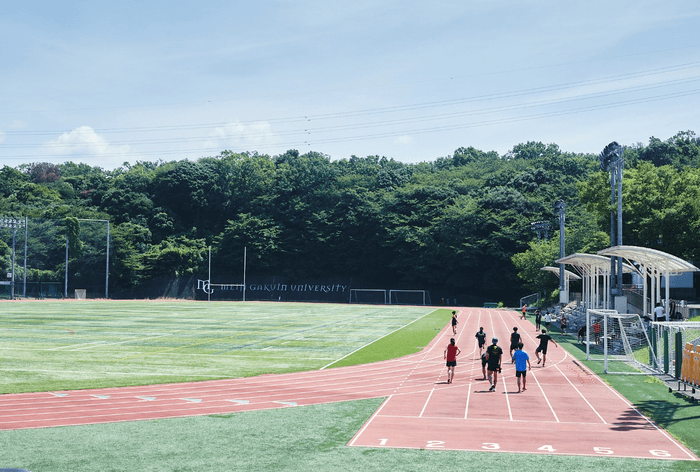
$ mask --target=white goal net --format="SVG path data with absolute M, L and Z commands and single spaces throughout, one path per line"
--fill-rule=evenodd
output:
M 650 336 L 651 348 L 655 356 L 658 361 L 658 365 L 651 367 L 682 380 L 682 364 L 688 360 L 683 358 L 683 351 L 688 348 L 692 351 L 697 351 L 697 348 L 700 344 L 700 322 L 652 322 L 650 325 Z
M 651 346 L 645 325 L 638 314 L 621 314 L 614 310 L 586 310 L 586 333 L 585 338 L 587 359 L 604 361 L 604 372 L 612 374 L 647 374 L 650 366 L 658 366 L 658 361 Z
M 374 304 L 387 304 L 388 302 L 387 289 L 350 289 L 350 298 L 349 303 Z
M 389 291 L 389 298 L 390 304 L 405 305 L 422 305 L 431 304 L 429 294 L 426 290 L 392 290 Z

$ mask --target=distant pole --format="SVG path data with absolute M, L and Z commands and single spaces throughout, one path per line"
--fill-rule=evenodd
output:
M 244 247 L 244 262 L 243 266 L 244 270 L 243 277 L 243 302 L 245 302 L 246 292 L 246 279 L 247 259 L 247 247 Z
M 108 286 L 109 288 L 109 258 L 110 250 L 109 252 L 110 242 L 110 223 L 107 219 L 107 226 L 106 249 L 106 267 L 105 298 L 108 299 L 109 297 Z
M 613 141 L 605 147 L 599 156 L 601 171 L 610 172 L 611 198 L 611 217 L 610 246 L 622 246 L 622 183 L 624 163 L 624 148 L 617 142 Z M 614 305 L 614 296 L 622 296 L 622 258 L 613 256 L 611 260 L 610 289 L 611 301 Z M 615 220 L 615 213 L 617 213 L 617 223 Z
M 12 227 L 12 256 L 11 279 L 11 299 L 14 300 L 15 296 L 14 297 L 15 291 L 15 247 L 16 231 L 16 227 Z
M 562 200 L 558 200 L 554 206 L 555 210 L 559 212 L 560 234 L 560 259 L 565 256 L 565 202 Z M 564 263 L 559 263 L 559 279 L 560 303 L 568 303 L 568 296 L 565 275 Z
M 24 256 L 24 263 L 23 268 L 24 266 L 23 289 L 23 298 L 26 298 L 27 271 L 27 260 L 28 238 L 28 217 L 25 216 L 24 224 L 25 228 L 25 233 Z
M 65 270 L 64 291 L 64 298 L 68 298 L 67 293 L 68 295 L 68 267 L 69 245 L 69 237 L 67 232 L 66 236 L 66 240 L 65 261 Z
M 209 246 L 209 250 L 208 275 L 208 282 L 209 286 L 207 290 L 208 300 L 210 303 L 211 299 L 211 246 Z

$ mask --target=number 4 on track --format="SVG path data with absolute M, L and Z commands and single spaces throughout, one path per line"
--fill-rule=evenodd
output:
M 544 445 L 540 447 L 539 446 L 538 450 L 550 452 L 554 452 L 557 450 L 552 447 L 554 446 L 548 445 Z

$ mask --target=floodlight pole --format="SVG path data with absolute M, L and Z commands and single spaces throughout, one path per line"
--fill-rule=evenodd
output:
M 244 262 L 243 266 L 244 270 L 243 277 L 243 302 L 245 302 L 246 290 L 246 279 L 247 259 L 247 247 L 244 247 Z
M 24 266 L 23 283 L 23 298 L 26 298 L 27 278 L 27 260 L 28 238 L 28 217 L 25 216 L 24 225 L 25 230 L 24 253 L 24 263 L 23 268 Z
M 601 171 L 610 172 L 611 198 L 611 217 L 610 246 L 622 246 L 622 184 L 624 161 L 624 148 L 617 142 L 613 141 L 605 147 L 599 156 Z M 611 256 L 611 261 L 610 288 L 611 300 L 614 308 L 614 297 L 622 295 L 622 257 Z M 617 207 L 617 224 L 615 224 L 615 208 Z M 616 204 L 616 190 L 617 192 L 617 206 Z
M 209 287 L 207 290 L 208 300 L 210 303 L 211 299 L 211 250 L 211 246 L 209 246 L 208 257 L 209 255 L 208 268 L 208 279 Z
M 68 231 L 66 234 L 66 239 L 65 262 L 65 267 L 64 290 L 64 298 L 68 299 L 68 270 L 69 244 L 69 240 Z
M 565 203 L 563 200 L 559 200 L 554 204 L 554 209 L 559 212 L 560 234 L 560 259 L 565 256 Z M 563 263 L 559 263 L 559 281 L 560 303 L 564 304 L 568 303 L 568 295 L 565 274 L 565 268 Z

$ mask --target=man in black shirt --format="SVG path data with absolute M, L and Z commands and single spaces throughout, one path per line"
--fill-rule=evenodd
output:
M 488 367 L 488 377 L 491 384 L 489 391 L 495 391 L 498 378 L 498 374 L 501 370 L 501 359 L 503 352 L 501 348 L 497 345 L 498 339 L 494 337 L 492 340 L 492 344 L 487 348 L 486 352 Z
M 476 333 L 475 337 L 477 338 L 478 342 L 479 349 L 481 354 L 485 344 L 486 333 L 484 331 L 483 327 L 480 327 L 480 330 Z
M 542 366 L 544 367 L 546 362 L 546 358 L 548 343 L 550 341 L 555 344 L 556 347 L 558 347 L 557 343 L 548 335 L 546 329 L 543 329 L 541 334 L 536 337 L 540 340 L 540 344 L 536 350 L 537 360 L 538 358 L 537 365 L 543 360 Z M 540 358 L 540 351 L 543 355 L 543 359 Z
M 510 337 L 510 350 L 509 354 L 511 359 L 513 358 L 513 351 L 517 349 L 518 344 L 520 341 L 520 334 L 516 331 L 518 331 L 518 327 L 514 327 Z

